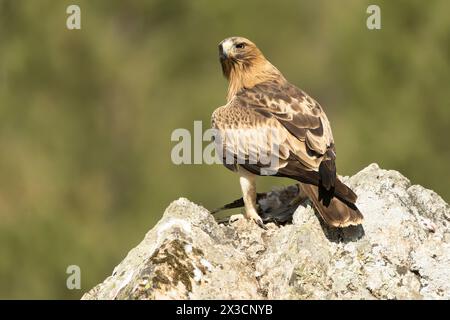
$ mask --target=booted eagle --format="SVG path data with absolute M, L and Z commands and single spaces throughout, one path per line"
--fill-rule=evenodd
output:
M 357 195 L 337 178 L 335 165 L 336 151 L 330 124 L 320 104 L 304 92 L 287 81 L 278 69 L 269 62 L 254 43 L 242 37 L 232 37 L 224 40 L 219 44 L 219 56 L 224 76 L 228 79 L 229 83 L 226 105 L 216 109 L 212 115 L 212 126 L 216 131 L 216 150 L 225 166 L 239 174 L 245 210 L 245 217 L 264 227 L 257 210 L 255 179 L 258 175 L 271 175 L 290 178 L 299 182 L 302 191 L 311 201 L 325 222 L 331 226 L 342 227 L 361 224 L 363 217 L 355 204 Z

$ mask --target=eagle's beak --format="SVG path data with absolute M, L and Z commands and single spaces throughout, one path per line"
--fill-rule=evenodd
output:
M 223 61 L 227 59 L 228 57 L 226 52 L 224 51 L 222 43 L 220 44 L 219 45 L 219 57 L 221 61 Z
M 230 52 L 233 46 L 233 42 L 229 39 L 226 39 L 220 43 L 219 46 L 219 56 L 221 61 L 228 59 L 230 56 Z

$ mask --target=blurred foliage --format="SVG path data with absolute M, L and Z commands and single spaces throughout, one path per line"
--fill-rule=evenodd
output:
M 241 196 L 237 176 L 220 166 L 194 165 L 175 166 L 170 159 L 172 131 L 176 128 L 193 129 L 193 120 L 202 120 L 206 130 L 213 110 L 225 102 L 226 86 L 218 61 L 217 44 L 228 36 L 241 35 L 252 39 L 289 80 L 311 94 L 324 106 L 331 120 L 337 145 L 339 174 L 350 175 L 375 161 L 385 168 L 399 170 L 411 180 L 434 190 L 449 201 L 450 121 L 450 1 L 332 1 L 219 1 L 197 0 L 112 1 L 0 0 L 0 227 L 0 298 L 76 298 L 110 274 L 112 269 L 158 220 L 169 203 L 182 195 L 211 209 Z M 82 271 L 82 290 L 69 291 L 66 287 L 66 266 L 78 264 Z M 66 30 L 67 6 L 75 3 L 82 9 L 82 30 Z M 380 4 L 382 17 L 382 30 L 369 31 L 366 26 L 368 4 Z M 292 182 L 282 179 L 260 179 L 260 189 Z

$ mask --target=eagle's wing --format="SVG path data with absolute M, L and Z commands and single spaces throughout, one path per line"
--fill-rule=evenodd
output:
M 235 98 L 226 105 L 215 110 L 212 116 L 212 127 L 216 130 L 215 137 L 216 149 L 224 165 L 229 169 L 236 170 L 236 163 L 244 166 L 253 165 L 259 169 L 273 165 L 272 168 L 276 170 L 286 165 L 292 151 L 292 149 L 288 142 L 291 135 L 287 129 L 282 126 L 278 120 L 274 117 L 264 115 L 254 109 L 241 105 L 242 101 Z M 255 172 L 257 175 L 261 172 Z
M 336 178 L 335 155 L 334 143 L 331 128 L 328 119 L 319 103 L 318 103 L 304 92 L 291 84 L 287 82 L 264 82 L 250 89 L 241 91 L 237 96 L 241 105 L 252 108 L 257 112 L 267 117 L 274 117 L 282 126 L 288 130 L 291 136 L 288 140 L 291 148 L 291 155 L 296 161 L 290 163 L 292 170 L 296 171 L 298 166 L 298 162 L 310 170 L 318 171 L 320 175 L 321 184 L 328 190 L 334 187 Z
M 264 82 L 250 89 L 242 90 L 229 103 L 224 110 L 216 115 L 216 121 L 223 129 L 230 128 L 251 128 L 256 129 L 260 128 L 274 130 L 280 138 L 280 148 L 283 152 L 287 148 L 291 157 L 296 158 L 308 170 L 318 170 L 322 159 L 334 158 L 334 142 L 329 122 L 320 105 L 301 90 L 288 83 L 280 84 L 276 82 Z
M 311 156 L 321 157 L 325 155 L 330 148 L 333 148 L 334 143 L 330 125 L 328 120 L 320 104 L 310 97 L 304 92 L 296 87 L 288 83 L 281 84 L 274 82 L 267 82 L 258 85 L 250 89 L 240 92 L 237 97 L 241 105 L 250 107 L 261 114 L 274 117 L 298 140 L 298 144 L 305 144 L 306 154 L 295 153 L 304 162 L 308 163 Z
M 293 170 L 297 172 L 301 168 L 310 171 L 317 171 L 324 156 L 333 145 L 333 140 L 328 120 L 319 105 L 300 90 L 288 84 L 282 86 L 276 83 L 262 83 L 250 89 L 242 91 L 237 95 L 225 106 L 218 109 L 213 113 L 212 124 L 221 138 L 219 149 L 223 158 L 227 156 L 246 160 L 254 159 L 255 154 L 264 155 L 269 155 L 279 162 L 279 168 L 283 168 L 289 165 L 294 166 Z

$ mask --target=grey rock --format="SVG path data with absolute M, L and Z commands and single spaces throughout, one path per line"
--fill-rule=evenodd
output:
M 290 222 L 280 226 L 269 221 L 266 231 L 237 215 L 223 224 L 218 224 L 209 211 L 183 198 L 173 202 L 166 210 L 160 221 L 114 270 L 111 276 L 84 295 L 82 299 L 450 299 L 450 208 L 439 195 L 418 185 L 411 185 L 409 180 L 396 171 L 381 170 L 375 163 L 353 176 L 341 178 L 358 194 L 358 206 L 365 217 L 363 225 L 341 229 L 328 227 L 318 217 L 307 200 L 294 211 L 288 205 L 284 213 L 290 212 Z M 284 190 L 275 190 L 259 201 L 262 212 L 280 212 L 294 190 L 292 186 Z

